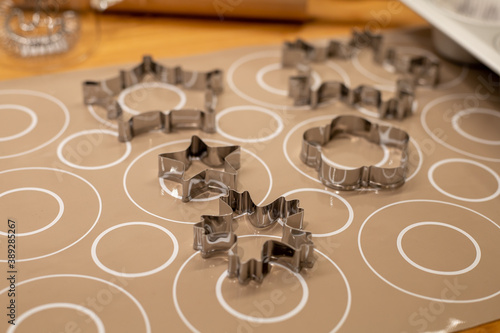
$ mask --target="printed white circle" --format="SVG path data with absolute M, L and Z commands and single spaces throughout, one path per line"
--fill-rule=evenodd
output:
M 425 272 L 438 275 L 457 275 L 466 273 L 473 270 L 479 263 L 481 258 L 481 251 L 479 245 L 475 239 L 469 234 L 461 229 L 449 224 L 444 223 L 440 222 L 419 222 L 408 226 L 400 232 L 397 238 L 397 247 L 399 252 L 404 259 L 410 264 L 416 268 Z M 402 246 L 402 240 L 404 235 L 410 230 L 417 227 L 426 225 L 435 225 L 450 228 L 457 231 L 467 237 L 473 244 L 476 252 L 476 256 L 472 264 L 465 268 L 460 270 L 452 271 L 443 271 L 430 269 L 418 264 L 408 257 L 404 250 Z
M 26 107 L 19 105 L 6 104 L 4 105 L 0 105 L 0 110 L 4 109 L 21 111 L 29 115 L 31 119 L 31 121 L 27 128 L 18 133 L 17 133 L 13 135 L 2 137 L 0 137 L 0 142 L 10 141 L 21 137 L 27 134 L 33 130 L 36 126 L 38 121 L 38 117 L 34 111 Z
M 138 204 L 132 197 L 129 192 L 126 184 L 126 180 L 129 172 L 133 165 L 141 158 L 150 152 L 162 147 L 164 147 L 181 143 L 189 143 L 192 141 L 189 139 L 183 139 L 162 144 L 151 148 L 141 154 L 134 159 L 127 168 L 124 174 L 123 179 L 123 184 L 124 190 L 127 196 L 132 203 L 138 208 L 144 212 L 150 215 L 158 218 L 164 220 L 182 224 L 193 224 L 198 222 L 189 222 L 170 219 L 164 217 L 153 213 L 147 210 Z M 270 170 L 266 163 L 258 156 L 254 153 L 244 148 L 240 149 L 253 157 L 263 165 L 268 175 L 270 183 L 269 188 L 266 194 L 262 200 L 256 205 L 261 205 L 265 201 L 269 195 L 271 191 L 273 183 L 272 175 Z M 233 145 L 224 141 L 209 139 L 202 139 L 206 142 L 211 143 L 215 143 L 225 145 Z M 206 199 L 198 199 L 201 201 L 210 200 L 214 200 L 211 198 Z M 177 198 L 171 191 L 167 191 L 173 196 Z M 160 185 L 162 183 L 160 177 Z
M 338 199 L 345 205 L 348 210 L 348 215 L 349 213 L 348 219 L 344 225 L 340 229 L 327 233 L 315 234 L 311 234 L 315 237 L 326 237 L 335 235 L 340 233 L 347 229 L 353 222 L 354 214 L 352 206 L 350 205 L 348 201 L 336 193 L 321 189 L 309 188 L 300 188 L 302 189 L 297 189 L 289 191 L 282 195 L 284 197 L 297 193 L 304 192 L 316 192 L 326 194 L 334 197 Z
M 338 64 L 332 61 L 328 61 L 327 60 L 326 65 L 331 68 L 338 73 L 341 77 L 344 84 L 349 87 L 351 86 L 351 81 L 349 76 L 345 70 Z
M 352 63 L 357 70 L 372 81 L 381 82 L 385 84 L 394 84 L 395 80 L 386 78 L 373 73 L 366 68 L 362 65 L 359 59 L 359 52 L 354 55 L 352 59 Z M 468 67 L 462 66 L 460 75 L 457 77 L 446 82 L 441 82 L 433 89 L 448 89 L 453 87 L 459 84 L 464 81 L 469 71 Z M 427 56 L 434 57 L 433 53 L 427 50 L 417 47 L 398 46 L 396 49 L 400 51 L 412 52 L 416 54 L 422 54 Z M 388 69 L 387 65 L 382 67 Z M 389 72 L 393 72 L 393 70 L 389 70 Z
M 52 96 L 45 93 L 35 91 L 25 90 L 0 90 L 0 95 L 16 95 L 14 94 L 34 96 L 47 99 L 55 104 L 60 107 L 64 114 L 65 120 L 63 125 L 59 132 L 54 136 L 45 142 L 40 145 L 22 152 L 4 156 L 0 156 L 0 159 L 3 159 L 15 157 L 22 156 L 41 149 L 52 143 L 60 137 L 68 127 L 70 120 L 70 116 L 69 111 L 65 105 L 58 99 Z
M 88 109 L 92 117 L 103 124 L 109 127 L 109 128 L 118 129 L 118 125 L 109 121 L 106 119 L 97 114 L 96 109 L 95 111 L 94 105 L 87 105 L 87 109 Z
M 78 239 L 72 243 L 60 249 L 50 253 L 36 257 L 29 258 L 23 259 L 16 259 L 17 262 L 25 262 L 39 259 L 48 257 L 64 251 L 83 240 L 93 229 L 99 220 L 102 212 L 102 200 L 99 193 L 95 187 L 88 181 L 82 177 L 78 175 L 71 172 L 60 169 L 44 167 L 24 167 L 26 168 L 9 169 L 11 170 L 0 171 L 0 174 L 16 171 L 31 170 L 45 170 L 64 173 L 72 176 L 82 181 L 88 185 L 94 192 L 97 198 L 99 205 L 98 213 L 96 218 L 94 222 L 87 232 Z M 7 260 L 0 259 L 0 262 L 7 262 Z
M 422 126 L 428 135 L 432 137 L 435 141 L 439 143 L 445 147 L 451 150 L 470 157 L 492 162 L 500 162 L 500 158 L 496 158 L 484 157 L 476 154 L 470 153 L 460 148 L 454 146 L 447 142 L 443 140 L 432 131 L 427 124 L 426 117 L 432 108 L 441 103 L 446 101 L 453 100 L 459 98 L 464 98 L 471 97 L 477 100 L 477 96 L 473 94 L 453 94 L 439 97 L 427 104 L 423 109 L 421 113 L 421 122 Z
M 52 191 L 46 189 L 34 187 L 25 187 L 23 188 L 19 188 L 13 189 L 0 193 L 0 198 L 6 195 L 13 193 L 24 191 L 33 191 L 40 192 L 48 194 L 54 198 L 58 202 L 59 210 L 57 215 L 52 222 L 41 228 L 37 229 L 33 231 L 22 233 L 16 233 L 15 237 L 19 237 L 26 236 L 36 234 L 48 229 L 57 223 L 60 219 L 64 211 L 64 203 L 62 199 L 58 195 Z M 8 236 L 8 234 L 0 230 L 0 235 Z
M 374 274 L 387 284 L 395 289 L 408 295 L 427 300 L 445 303 L 465 304 L 479 302 L 493 298 L 500 295 L 500 290 L 492 294 L 480 298 L 464 300 L 460 300 L 450 299 L 431 297 L 416 293 L 408 290 L 393 283 L 384 277 L 370 264 L 363 251 L 361 244 L 361 236 L 365 226 L 372 217 L 379 212 L 389 207 L 401 204 L 415 202 L 427 202 L 438 203 L 452 206 L 462 208 L 474 213 L 488 221 L 498 228 L 500 228 L 495 222 L 483 215 L 467 207 L 452 203 L 435 200 L 417 200 L 406 200 L 393 203 L 380 208 L 375 211 L 366 218 L 361 227 L 358 234 L 358 248 L 364 262 Z
M 83 306 L 70 303 L 49 303 L 32 308 L 21 314 L 18 318 L 15 326 L 11 325 L 8 329 L 6 333 L 14 333 L 17 327 L 25 320 L 29 317 L 35 314 L 45 310 L 59 308 L 64 308 L 74 310 L 82 313 L 86 315 L 93 321 L 96 326 L 98 333 L 105 333 L 104 325 L 101 319 L 94 312 L 87 308 Z
M 279 63 L 274 63 L 263 67 L 257 72 L 256 77 L 257 82 L 261 88 L 271 93 L 283 96 L 288 96 L 288 91 L 283 89 L 279 89 L 271 86 L 265 82 L 264 77 L 269 72 L 282 69 L 282 65 Z M 319 88 L 321 82 L 321 78 L 316 71 L 311 71 L 311 75 L 313 79 L 313 84 L 311 88 L 314 90 Z
M 320 116 L 311 118 L 301 122 L 294 126 L 287 134 L 283 142 L 283 152 L 286 159 L 291 166 L 297 171 L 301 174 L 317 183 L 321 184 L 321 181 L 317 177 L 313 177 L 301 170 L 298 166 L 294 164 L 287 151 L 287 145 L 290 138 L 297 130 L 303 126 L 313 122 L 325 120 L 332 120 L 335 116 Z M 415 170 L 411 175 L 406 178 L 406 182 L 412 179 L 420 170 L 422 166 L 423 162 L 423 155 L 421 150 L 417 142 L 412 138 L 410 138 L 410 142 L 414 145 L 417 151 L 419 158 L 419 162 Z M 386 124 L 381 122 L 377 122 L 380 124 Z
M 98 236 L 94 241 L 91 248 L 91 255 L 94 262 L 97 266 L 106 272 L 113 275 L 118 276 L 130 278 L 134 278 L 138 277 L 149 276 L 161 271 L 170 265 L 176 257 L 178 253 L 179 247 L 178 242 L 175 236 L 167 229 L 161 226 L 152 223 L 146 222 L 129 222 L 116 225 L 107 229 Z M 136 273 L 129 273 L 119 272 L 111 269 L 105 266 L 99 259 L 97 255 L 97 246 L 99 242 L 105 235 L 114 230 L 120 228 L 125 227 L 132 225 L 142 225 L 152 227 L 160 230 L 166 234 L 171 238 L 174 248 L 172 254 L 168 260 L 163 264 L 155 269 L 144 272 Z
M 229 107 L 219 112 L 216 116 L 217 132 L 226 138 L 235 141 L 250 143 L 254 143 L 268 141 L 274 138 L 280 134 L 283 130 L 284 126 L 282 119 L 277 115 L 273 112 L 265 108 L 257 106 L 246 105 L 242 106 L 237 106 Z M 236 137 L 227 133 L 220 128 L 219 124 L 220 118 L 231 112 L 244 112 L 246 111 L 255 111 L 259 112 L 264 113 L 272 117 L 277 122 L 278 126 L 276 130 L 271 134 L 267 136 L 259 138 L 252 138 L 252 139 Z
M 127 112 L 133 115 L 137 115 L 141 113 L 140 111 L 133 109 L 126 104 L 125 99 L 128 94 L 131 94 L 138 90 L 142 89 L 155 88 L 160 88 L 171 91 L 175 93 L 179 96 L 180 100 L 178 104 L 172 109 L 175 110 L 181 109 L 185 106 L 187 98 L 184 92 L 179 88 L 173 85 L 160 82 L 147 82 L 134 85 L 125 89 L 121 91 L 117 99 L 117 104 L 118 102 L 123 111 Z M 168 110 L 161 110 L 164 111 L 170 111 Z
M 479 138 L 470 134 L 466 132 L 461 128 L 459 124 L 462 117 L 467 116 L 471 114 L 485 114 L 493 116 L 500 118 L 500 112 L 495 110 L 483 108 L 469 108 L 471 109 L 466 109 L 459 112 L 455 114 L 452 118 L 452 126 L 459 134 L 468 139 L 475 142 L 488 145 L 500 145 L 500 140 L 490 140 Z
M 343 315 L 340 320 L 337 324 L 329 333 L 336 333 L 342 327 L 346 320 L 349 314 L 351 307 L 352 299 L 352 295 L 349 283 L 345 275 L 338 265 L 331 259 L 319 250 L 314 249 L 315 252 L 321 255 L 328 261 L 337 269 L 341 276 L 345 284 L 347 291 L 347 301 L 346 308 Z M 185 316 L 182 311 L 179 304 L 177 296 L 177 286 L 179 279 L 180 275 L 186 266 L 194 257 L 201 252 L 197 251 L 190 256 L 182 265 L 176 275 L 174 279 L 173 290 L 173 299 L 175 308 L 179 316 L 186 326 L 193 332 L 200 333 L 200 331 L 191 324 Z M 276 236 L 252 235 L 245 235 L 239 237 L 258 237 L 281 238 Z
M 491 200 L 497 197 L 500 193 L 500 177 L 495 171 L 488 167 L 478 162 L 471 160 L 459 158 L 453 158 L 451 159 L 446 159 L 435 163 L 429 168 L 428 175 L 429 180 L 432 186 L 441 193 L 451 198 L 458 200 L 470 202 L 483 202 Z M 449 163 L 461 163 L 470 164 L 481 168 L 485 170 L 491 174 L 495 178 L 497 182 L 497 191 L 491 195 L 487 197 L 481 198 L 467 198 L 454 195 L 444 190 L 439 186 L 437 184 L 434 178 L 434 172 L 436 168 L 440 166 Z
M 57 155 L 60 160 L 65 164 L 71 167 L 84 170 L 96 170 L 108 168 L 115 166 L 122 162 L 130 155 L 132 147 L 130 142 L 125 142 L 126 150 L 124 154 L 117 160 L 113 162 L 104 165 L 90 166 L 86 166 L 78 165 L 67 160 L 64 156 L 62 151 L 65 145 L 71 140 L 77 137 L 94 133 L 112 135 L 110 136 L 118 137 L 118 133 L 110 130 L 102 129 L 96 129 L 92 130 L 86 130 L 75 133 L 69 136 L 62 140 L 57 149 Z
M 273 109 L 290 110 L 309 110 L 310 106 L 288 106 L 280 104 L 269 103 L 250 96 L 238 88 L 234 80 L 234 76 L 237 69 L 244 64 L 255 59 L 268 58 L 281 58 L 281 51 L 261 51 L 244 56 L 238 59 L 233 63 L 231 65 L 228 70 L 226 79 L 228 85 L 233 92 L 240 97 L 254 104 Z M 330 61 L 326 63 L 329 67 L 338 72 L 338 73 L 346 84 L 350 85 L 350 80 L 346 71 L 341 67 Z
M 56 274 L 50 275 L 40 276 L 28 279 L 17 283 L 17 286 L 21 286 L 32 282 L 42 280 L 54 278 L 80 278 L 89 280 L 96 281 L 106 284 L 115 288 L 121 292 L 131 300 L 138 309 L 144 321 L 146 333 L 151 333 L 151 325 L 148 317 L 146 312 L 143 307 L 135 297 L 129 292 L 123 288 L 113 283 L 103 279 L 91 276 L 76 274 Z M 10 287 L 7 287 L 1 290 L 0 291 L 0 295 L 8 291 Z
M 239 319 L 250 322 L 261 324 L 265 324 L 276 323 L 284 321 L 290 319 L 303 310 L 308 300 L 309 294 L 309 290 L 306 282 L 300 273 L 291 272 L 298 280 L 302 288 L 302 297 L 298 305 L 290 311 L 282 315 L 273 317 L 258 317 L 247 315 L 237 311 L 227 303 L 222 294 L 222 284 L 224 280 L 227 275 L 227 271 L 224 271 L 219 278 L 216 284 L 216 295 L 217 299 L 222 307 L 229 313 L 233 316 Z M 271 264 L 273 265 L 280 266 L 286 269 L 286 267 L 276 263 Z M 244 236 L 240 236 L 241 239 Z

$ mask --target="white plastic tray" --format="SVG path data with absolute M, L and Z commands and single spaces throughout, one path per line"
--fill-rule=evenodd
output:
M 438 0 L 400 0 L 405 4 L 454 41 L 468 51 L 484 64 L 500 75 L 500 20 L 498 16 L 500 15 L 500 4 L 496 1 L 471 1 L 467 3 L 463 1 L 452 0 L 448 1 Z M 459 7 L 465 4 L 474 11 L 467 14 L 459 13 Z M 486 12 L 490 13 L 489 20 L 481 17 Z M 491 7 L 492 8 L 485 8 L 485 4 Z

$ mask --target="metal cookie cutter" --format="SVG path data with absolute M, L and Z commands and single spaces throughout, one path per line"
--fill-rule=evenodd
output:
M 117 119 L 122 113 L 122 109 L 115 99 L 121 91 L 129 87 L 142 82 L 147 77 L 152 77 L 156 82 L 160 82 L 175 85 L 179 84 L 186 89 L 205 90 L 211 91 L 215 94 L 219 94 L 223 89 L 223 73 L 219 70 L 215 70 L 207 72 L 187 71 L 178 66 L 174 67 L 166 67 L 156 62 L 149 56 L 144 56 L 141 64 L 128 71 L 121 70 L 119 76 L 103 81 L 85 81 L 83 84 L 83 91 L 84 103 L 87 105 L 99 105 L 107 110 L 107 115 L 109 119 Z
M 174 181 L 182 185 L 182 201 L 187 202 L 201 194 L 206 192 L 227 193 L 228 189 L 236 187 L 237 171 L 240 167 L 240 146 L 231 146 L 211 147 L 207 145 L 197 136 L 192 136 L 191 143 L 185 150 L 175 152 L 160 154 L 158 157 L 158 177 Z M 185 178 L 185 172 L 191 165 L 193 160 L 199 160 L 206 165 L 210 167 L 209 169 L 202 171 L 191 177 Z M 210 169 L 211 168 L 223 168 L 225 171 Z
M 422 85 L 435 86 L 439 81 L 439 71 L 440 63 L 437 57 L 430 55 L 407 55 L 397 51 L 397 47 L 388 47 L 383 44 L 383 36 L 379 34 L 374 34 L 367 30 L 362 31 L 354 29 L 351 38 L 348 42 L 333 40 L 328 41 L 327 46 L 316 46 L 303 40 L 299 39 L 294 42 L 285 42 L 282 51 L 282 67 L 291 67 L 296 66 L 301 63 L 316 62 L 322 62 L 332 58 L 345 59 L 349 59 L 357 53 L 359 49 L 368 48 L 373 50 L 375 62 L 387 66 L 396 72 L 404 75 L 406 79 L 411 80 L 418 85 Z
M 191 109 L 171 110 L 167 112 L 159 111 L 151 111 L 142 113 L 131 117 L 127 120 L 122 119 L 122 117 L 118 118 L 118 139 L 122 142 L 131 141 L 133 137 L 151 131 L 160 130 L 164 133 L 169 133 L 175 130 L 182 129 L 199 129 L 207 133 L 215 133 L 216 129 L 215 111 L 215 107 L 217 103 L 217 96 L 211 91 L 205 91 L 205 110 Z
M 315 168 L 318 172 L 319 178 L 324 185 L 337 190 L 353 190 L 361 188 L 392 189 L 404 185 L 407 169 L 407 148 L 410 136 L 403 130 L 389 126 L 376 124 L 356 116 L 338 116 L 332 120 L 330 124 L 322 127 L 311 128 L 304 132 L 300 159 L 307 165 Z M 335 167 L 325 162 L 322 156 L 321 147 L 330 141 L 345 135 L 351 135 L 363 138 L 371 142 L 396 148 L 401 150 L 401 161 L 398 167 L 385 168 L 373 166 L 364 166 L 348 170 Z
M 397 73 L 403 74 L 406 80 L 412 80 L 414 84 L 422 86 L 435 86 L 439 83 L 440 71 L 439 73 L 440 61 L 436 56 L 430 53 L 425 55 L 410 55 L 400 52 L 397 47 L 388 46 L 383 43 L 383 37 L 379 34 L 374 34 L 366 30 L 364 31 L 354 30 L 351 42 L 356 39 L 354 44 L 358 49 L 365 48 L 369 48 L 373 50 L 375 62 L 385 66 Z
M 394 72 L 403 74 L 413 79 L 414 83 L 420 86 L 429 86 L 434 87 L 439 83 L 440 73 L 439 69 L 440 67 L 440 61 L 435 55 L 425 55 L 415 56 L 402 54 L 395 48 L 391 48 L 385 49 L 381 48 L 378 52 L 375 53 L 375 60 L 379 63 L 390 68 Z
M 252 280 L 260 284 L 264 278 L 270 271 L 272 262 L 280 263 L 295 272 L 300 272 L 303 267 L 311 268 L 315 263 L 314 246 L 311 233 L 303 231 L 303 209 L 299 207 L 299 200 L 287 201 L 284 197 L 280 197 L 266 206 L 256 206 L 247 191 L 240 193 L 231 189 L 226 196 L 219 198 L 219 209 L 220 215 L 214 216 L 202 215 L 202 221 L 194 225 L 194 239 L 193 246 L 195 250 L 199 250 L 204 259 L 222 253 L 228 253 L 228 277 L 237 278 L 240 284 L 246 284 Z M 253 258 L 242 263 L 237 248 L 237 236 L 233 230 L 233 224 L 235 219 L 244 214 L 254 228 L 261 229 L 266 228 L 278 223 L 282 223 L 283 229 L 281 241 L 273 240 L 266 241 L 263 245 L 260 259 Z
M 352 89 L 346 86 L 343 82 L 337 81 L 328 81 L 324 82 L 316 89 L 312 88 L 309 75 L 292 76 L 289 80 L 289 95 L 294 101 L 294 105 L 299 106 L 307 105 L 314 108 L 322 103 L 339 100 L 346 103 L 351 106 L 359 105 L 372 106 L 376 107 L 380 118 L 390 118 L 403 119 L 412 114 L 414 98 L 414 84 L 408 80 L 398 80 L 396 86 L 396 92 L 395 97 L 385 101 L 382 100 L 382 92 L 374 87 L 366 85 L 362 85 Z
M 323 62 L 331 58 L 346 59 L 350 59 L 358 49 L 366 47 L 378 48 L 382 41 L 382 36 L 370 32 L 366 30 L 362 31 L 354 29 L 350 40 L 346 42 L 335 40 L 330 40 L 323 46 L 314 45 L 299 38 L 292 42 L 285 41 L 282 50 L 282 67 L 294 67 L 301 63 L 316 62 Z

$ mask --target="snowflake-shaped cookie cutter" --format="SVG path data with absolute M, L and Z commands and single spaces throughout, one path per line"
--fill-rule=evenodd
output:
M 253 280 L 259 284 L 270 271 L 272 263 L 278 262 L 294 272 L 299 272 L 304 268 L 312 268 L 315 262 L 314 247 L 311 233 L 303 230 L 303 209 L 299 207 L 299 200 L 287 200 L 281 196 L 266 206 L 257 206 L 252 200 L 248 191 L 238 192 L 234 190 L 229 190 L 228 194 L 219 198 L 219 215 L 213 216 L 203 215 L 200 222 L 194 225 L 194 236 L 193 249 L 200 251 L 202 257 L 207 258 L 226 252 L 228 256 L 228 277 L 237 278 L 240 284 L 246 284 Z M 269 240 L 263 243 L 260 259 L 251 258 L 243 263 L 238 253 L 238 238 L 232 229 L 235 219 L 245 214 L 247 219 L 255 229 L 264 229 L 280 223 L 283 228 L 281 241 L 275 240 Z

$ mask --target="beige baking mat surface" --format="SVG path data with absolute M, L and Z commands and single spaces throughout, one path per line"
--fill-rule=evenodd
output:
M 192 130 L 166 134 L 156 132 L 138 136 L 126 144 L 117 142 L 115 122 L 107 120 L 103 109 L 83 106 L 81 82 L 114 77 L 122 66 L 0 82 L 0 257 L 5 277 L 0 280 L 1 330 L 14 329 L 7 322 L 8 304 L 14 297 L 16 306 L 16 332 L 276 332 L 391 332 L 454 331 L 500 318 L 500 100 L 490 72 L 459 67 L 443 60 L 441 85 L 434 89 L 418 87 L 416 113 L 404 121 L 385 121 L 410 133 L 408 182 L 394 191 L 336 192 L 321 185 L 314 170 L 302 164 L 299 158 L 302 134 L 308 128 L 326 125 L 336 115 L 349 114 L 380 122 L 371 110 L 334 103 L 312 110 L 295 109 L 286 95 L 287 79 L 295 70 L 279 69 L 280 45 L 227 51 L 180 59 L 168 59 L 160 62 L 195 70 L 224 69 L 225 89 L 217 107 L 218 132 L 214 135 Z M 276 265 L 261 285 L 242 286 L 224 276 L 228 265 L 223 257 L 203 260 L 192 248 L 192 224 L 200 220 L 200 214 L 217 214 L 218 200 L 210 195 L 185 204 L 178 197 L 179 186 L 157 179 L 157 154 L 186 148 L 195 133 L 211 145 L 239 144 L 243 148 L 238 190 L 248 190 L 256 203 L 268 203 L 281 196 L 300 199 L 305 212 L 306 229 L 314 233 L 317 261 L 313 269 L 296 274 Z M 351 61 L 334 60 L 313 65 L 315 80 L 344 80 L 348 85 L 373 84 L 384 90 L 384 98 L 391 97 L 396 75 L 373 63 L 371 52 L 366 49 Z M 136 112 L 182 106 L 202 107 L 203 93 L 164 86 L 135 90 L 123 99 Z M 341 165 L 391 165 L 395 157 L 387 149 L 359 140 L 337 140 L 324 147 L 326 157 Z M 390 34 L 389 42 L 412 54 L 432 50 L 427 29 Z M 279 228 L 256 232 L 242 222 L 237 230 L 245 259 L 259 254 L 261 243 L 280 232 Z M 16 221 L 16 297 L 8 296 L 7 219 Z

